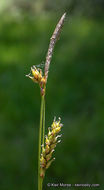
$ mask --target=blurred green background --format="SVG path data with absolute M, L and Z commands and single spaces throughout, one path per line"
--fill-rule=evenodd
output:
M 51 125 L 54 116 L 61 117 L 64 124 L 62 131 L 63 134 L 61 143 L 57 145 L 54 155 L 56 159 L 47 172 L 44 182 L 44 190 L 57 188 L 47 187 L 47 183 L 67 183 L 72 184 L 79 183 L 100 184 L 100 187 L 89 188 L 96 190 L 104 190 L 104 21 L 104 0 L 59 0 L 52 1 L 50 0 L 30 0 L 32 1 L 24 0 L 0 0 L 0 190 L 37 190 L 37 162 L 38 140 L 39 119 L 40 109 L 40 92 L 38 86 L 24 76 L 29 73 L 31 66 L 43 63 L 46 55 L 50 38 L 58 20 L 65 11 L 67 12 L 67 17 L 59 40 L 56 45 L 51 63 L 47 87 L 46 102 L 46 129 Z M 87 188 L 71 187 L 70 190 L 89 189 Z M 57 189 L 67 189 L 61 187 Z

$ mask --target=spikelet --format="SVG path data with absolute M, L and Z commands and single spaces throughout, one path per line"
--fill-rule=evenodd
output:
M 57 134 L 60 132 L 63 125 L 60 123 L 61 121 L 60 117 L 57 122 L 55 118 L 50 128 L 48 128 L 48 134 L 45 138 L 45 147 L 43 144 L 42 149 L 42 153 L 40 159 L 40 175 L 43 179 L 44 178 L 46 169 L 48 169 L 51 164 L 55 159 L 56 158 L 52 158 L 52 155 L 54 151 L 55 146 L 56 148 L 57 143 L 61 142 L 57 140 L 59 139 L 58 138 L 62 136 Z
M 56 27 L 53 33 L 51 38 L 50 39 L 49 47 L 48 50 L 46 58 L 45 67 L 45 75 L 47 81 L 48 76 L 49 68 L 52 57 L 53 52 L 54 48 L 56 42 L 59 38 L 60 33 L 65 20 L 66 14 L 67 13 L 64 13 L 56 26 Z
M 25 75 L 34 81 L 32 82 L 38 83 L 40 87 L 41 91 L 41 95 L 44 95 L 45 94 L 45 90 L 46 82 L 45 76 L 42 75 L 42 71 L 39 67 L 37 70 L 36 66 L 32 66 L 34 67 L 31 67 L 31 73 L 27 75 Z

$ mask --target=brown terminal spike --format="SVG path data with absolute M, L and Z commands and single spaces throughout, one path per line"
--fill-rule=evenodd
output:
M 45 75 L 46 81 L 47 81 L 49 69 L 50 64 L 52 57 L 53 51 L 55 44 L 59 37 L 61 30 L 62 27 L 66 16 L 66 13 L 64 13 L 56 26 L 56 27 L 53 33 L 51 39 L 50 37 L 50 42 L 47 54 L 46 58 L 45 67 Z

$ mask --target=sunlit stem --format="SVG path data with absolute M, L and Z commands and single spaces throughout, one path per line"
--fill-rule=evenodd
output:
M 42 186 L 43 180 L 41 176 L 40 178 L 40 156 L 41 152 L 42 138 L 43 140 L 42 134 L 43 122 L 44 118 L 43 120 L 44 116 L 44 96 L 41 96 L 41 102 L 40 117 L 40 121 L 39 136 L 39 140 L 38 155 L 38 190 L 42 190 Z

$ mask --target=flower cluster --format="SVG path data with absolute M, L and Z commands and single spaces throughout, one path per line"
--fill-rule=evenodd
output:
M 61 141 L 57 139 L 62 136 L 57 134 L 60 132 L 63 125 L 63 124 L 60 123 L 61 121 L 60 117 L 58 121 L 57 122 L 55 118 L 50 128 L 48 128 L 48 134 L 45 138 L 45 145 L 46 146 L 42 145 L 42 152 L 40 160 L 40 175 L 43 179 L 45 175 L 45 170 L 48 169 L 51 164 L 54 160 L 56 158 L 50 159 L 52 158 L 52 154 L 54 151 L 55 146 L 56 148 L 57 143 L 58 143 Z
M 25 75 L 34 81 L 32 82 L 38 83 L 40 87 L 41 91 L 41 94 L 44 95 L 45 93 L 46 80 L 45 76 L 42 75 L 42 71 L 39 67 L 37 70 L 36 66 L 32 66 L 34 67 L 31 67 L 31 73 L 27 75 Z M 31 75 L 32 73 L 32 77 Z

